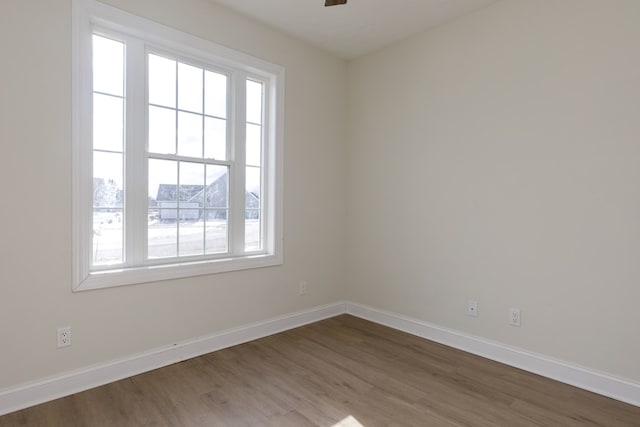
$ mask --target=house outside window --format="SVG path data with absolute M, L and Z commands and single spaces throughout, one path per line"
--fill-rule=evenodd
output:
M 113 8 L 92 0 L 74 0 L 74 291 L 282 264 L 281 192 L 284 70 L 280 67 Z

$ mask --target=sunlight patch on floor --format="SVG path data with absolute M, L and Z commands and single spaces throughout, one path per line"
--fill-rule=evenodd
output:
M 349 416 L 340 421 L 332 426 L 333 427 L 364 427 L 359 421 L 352 416 L 350 414 Z

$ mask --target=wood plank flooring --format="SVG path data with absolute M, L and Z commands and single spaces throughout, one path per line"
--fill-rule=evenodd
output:
M 354 317 L 344 315 L 200 357 L 1 417 L 0 426 L 185 426 L 319 426 L 323 427 L 384 426 L 640 426 L 640 408 L 600 396 L 529 373 L 459 351 Z

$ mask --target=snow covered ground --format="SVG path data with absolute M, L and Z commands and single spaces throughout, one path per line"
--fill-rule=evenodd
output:
M 148 230 L 148 255 L 150 259 L 184 256 L 195 256 L 209 254 L 225 253 L 228 249 L 228 233 L 227 220 L 219 220 L 199 221 L 164 222 L 156 220 L 150 220 Z M 102 265 L 117 264 L 122 262 L 123 234 L 123 223 L 117 214 L 100 214 L 94 223 L 93 248 L 95 265 Z M 259 248 L 260 238 L 260 220 L 247 220 L 245 238 L 247 250 L 254 250 Z

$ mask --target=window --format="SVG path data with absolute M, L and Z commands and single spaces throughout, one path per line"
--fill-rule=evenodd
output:
M 74 139 L 73 143 L 74 219 L 74 291 L 282 264 L 281 195 L 284 70 L 280 67 L 126 13 L 92 0 L 74 0 Z

